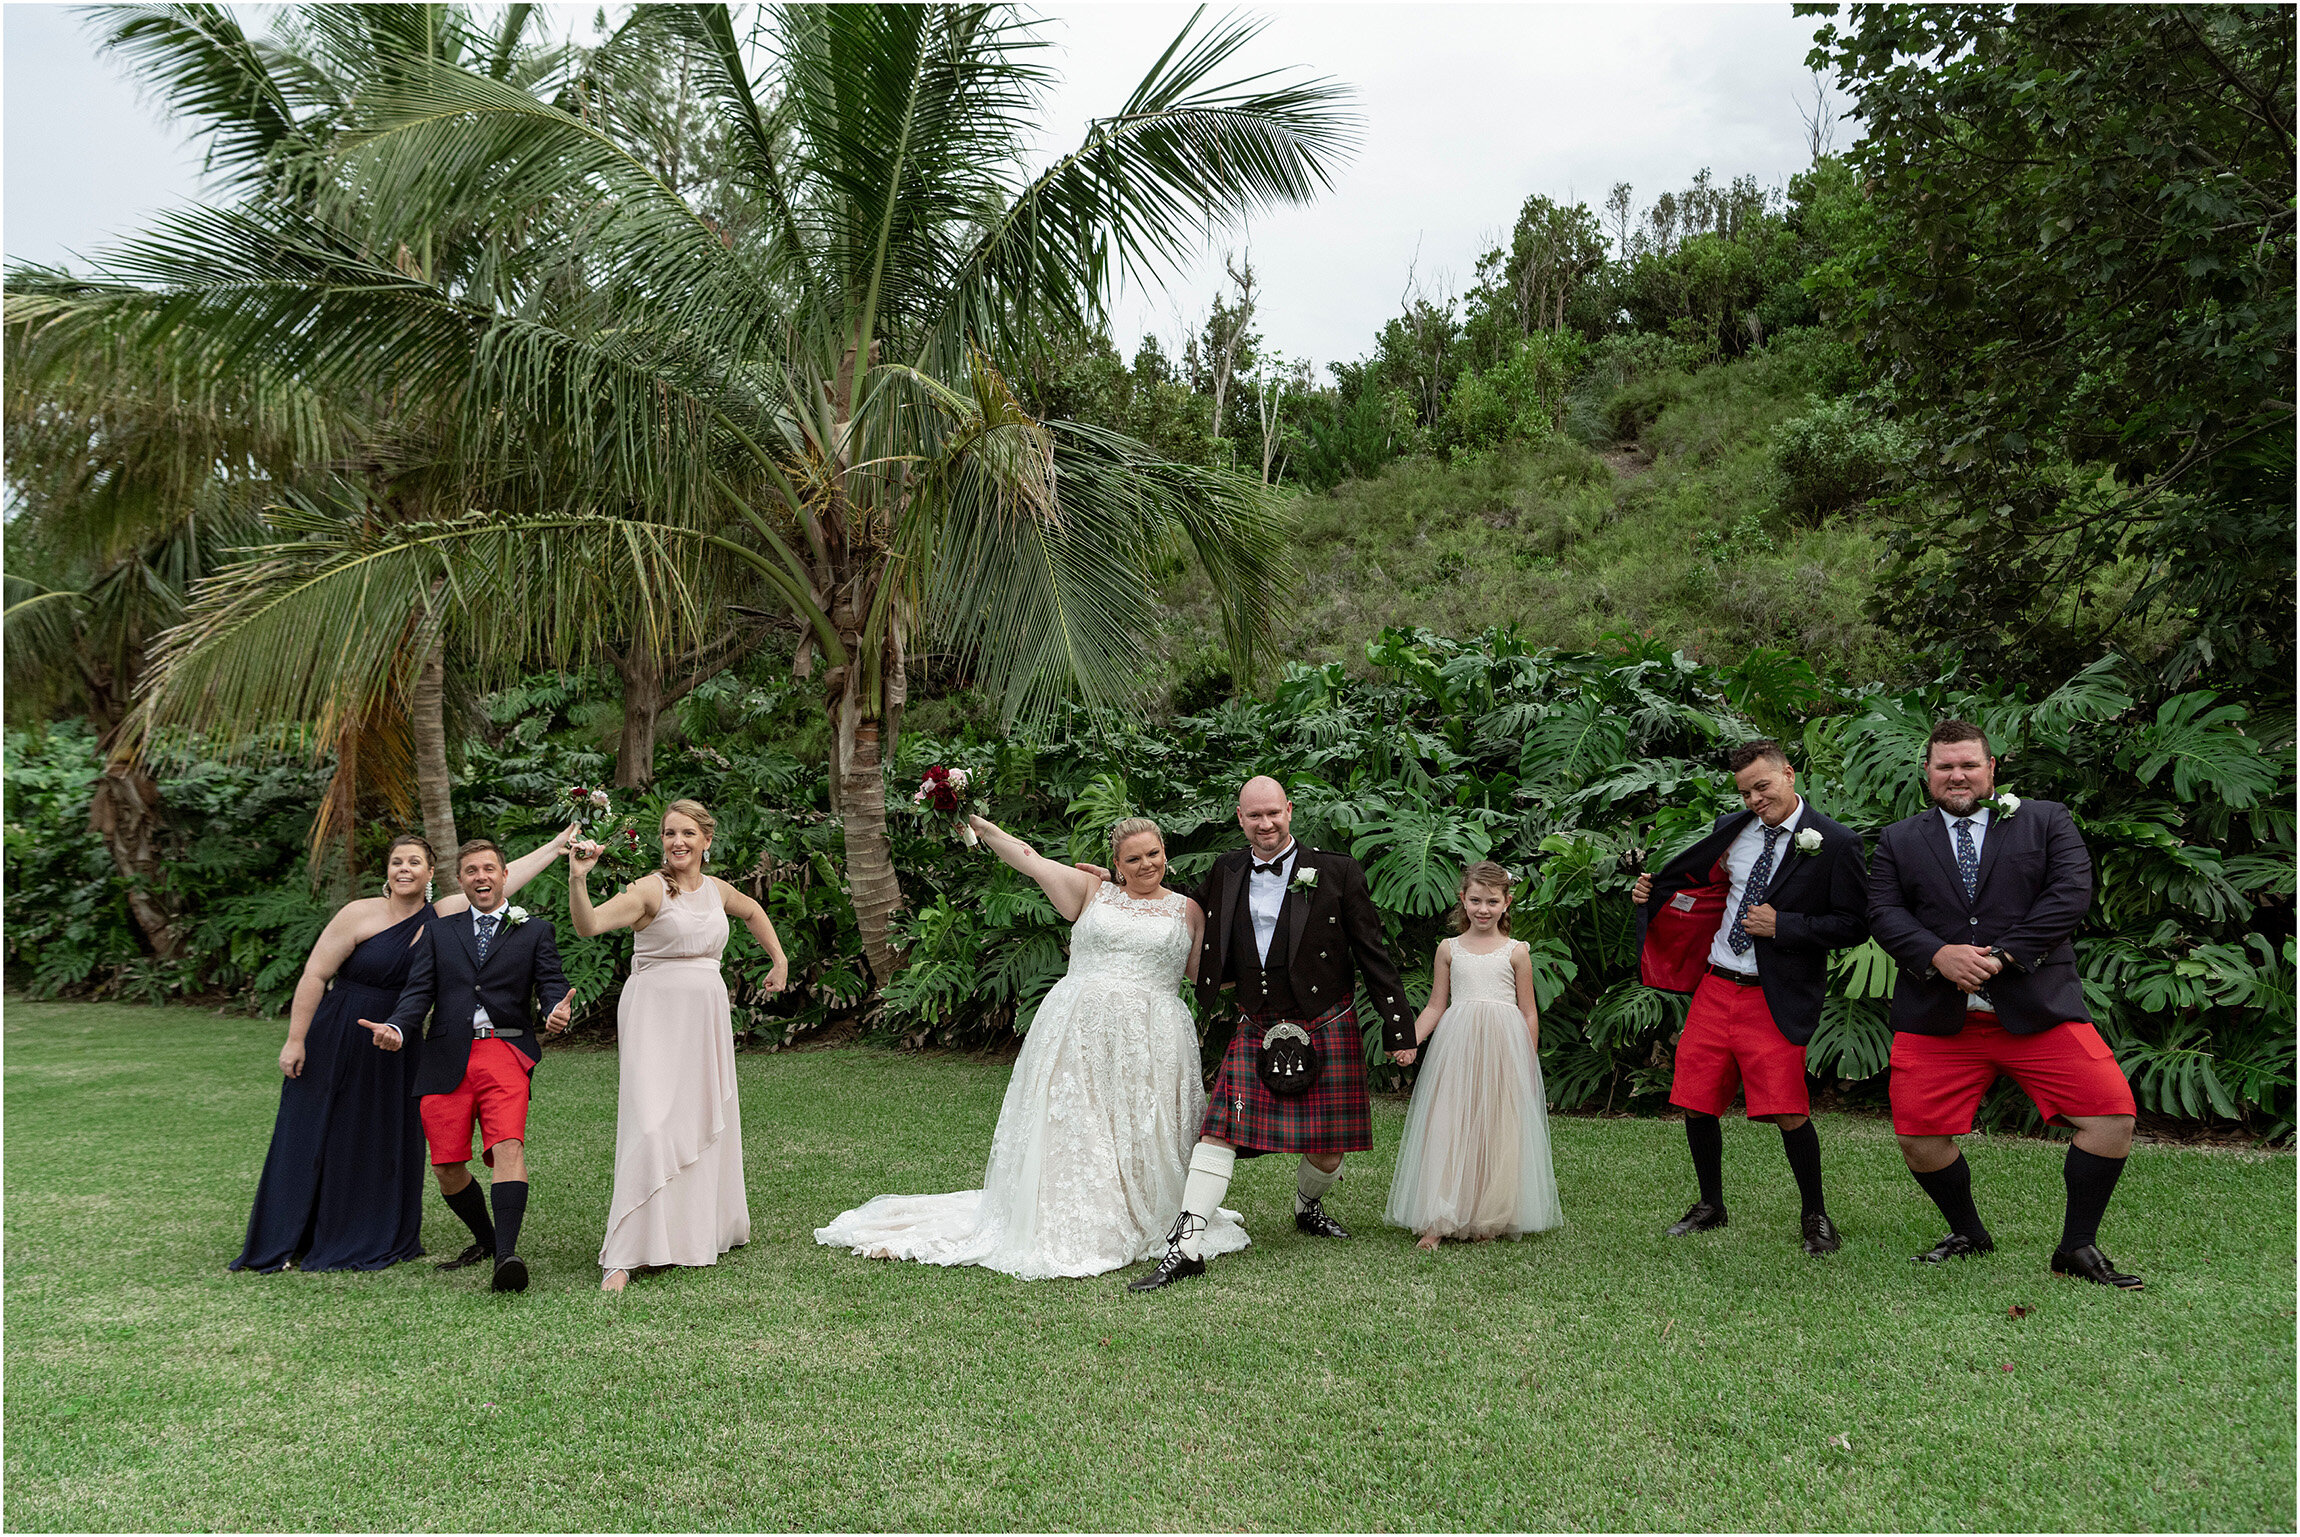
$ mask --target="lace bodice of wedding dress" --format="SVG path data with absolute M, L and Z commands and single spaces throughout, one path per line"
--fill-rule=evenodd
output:
M 1157 1256 L 1176 1212 L 1205 1103 L 1196 1030 L 1179 994 L 1191 942 L 1185 898 L 1176 894 L 1140 901 L 1105 883 L 1072 925 L 1070 967 L 1043 1000 L 1017 1060 L 992 1139 L 982 1189 L 927 1196 L 880 1196 L 817 1229 L 817 1240 L 874 1257 L 986 1266 L 1023 1278 L 1093 1275 Z M 1248 1243 L 1235 1213 L 1224 1212 L 1207 1231 L 1206 1253 L 1230 1252 Z

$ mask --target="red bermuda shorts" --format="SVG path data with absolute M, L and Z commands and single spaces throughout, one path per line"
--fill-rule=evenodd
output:
M 525 1057 L 504 1040 L 492 1038 L 474 1041 L 462 1083 L 451 1093 L 422 1096 L 419 1104 L 432 1164 L 460 1164 L 471 1158 L 474 1121 L 480 1133 L 484 1161 L 492 1168 L 492 1147 L 504 1140 L 524 1140 L 530 1097 L 531 1066 Z
M 1805 1047 L 1787 1040 L 1774 1022 L 1761 987 L 1739 985 L 1706 973 L 1695 990 L 1684 1032 L 1676 1047 L 1670 1103 L 1686 1110 L 1710 1116 L 1723 1116 L 1738 1088 L 1746 1088 L 1745 1114 L 1751 1117 L 1809 1113 Z
M 1971 1132 L 1976 1111 L 2000 1072 L 2012 1077 L 2047 1122 L 2064 1124 L 2068 1116 L 2134 1116 L 2136 1103 L 2124 1073 L 2092 1024 L 2073 1020 L 2035 1034 L 2016 1035 L 2004 1030 L 1994 1012 L 1972 1011 L 1957 1035 L 1896 1034 L 1892 1044 L 1890 1094 L 1895 1131 L 1905 1136 L 1956 1136 Z

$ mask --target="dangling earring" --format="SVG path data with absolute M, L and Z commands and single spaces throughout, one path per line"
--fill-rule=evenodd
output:
M 701 863 L 707 865 L 710 858 L 708 845 L 705 845 L 701 853 Z
M 433 879 L 427 877 L 426 888 L 426 902 L 429 903 L 435 900 L 435 884 Z

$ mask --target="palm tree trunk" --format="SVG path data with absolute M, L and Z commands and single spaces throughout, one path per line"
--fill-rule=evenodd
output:
M 622 682 L 623 719 L 618 742 L 614 782 L 617 788 L 643 789 L 652 783 L 657 725 L 665 700 L 659 661 L 644 644 L 635 640 L 626 653 L 609 652 Z
M 425 837 L 450 875 L 459 843 L 452 805 L 452 783 L 446 751 L 443 641 L 435 641 L 423 664 L 412 697 L 411 722 L 416 774 Z
M 856 668 L 848 667 L 831 697 L 834 778 L 837 786 L 837 811 L 844 831 L 846 874 L 865 954 L 876 984 L 882 987 L 900 968 L 903 959 L 892 940 L 891 919 L 903 900 L 893 867 L 887 827 L 880 721 L 863 717 Z
M 173 916 L 162 897 L 160 882 L 164 867 L 158 848 L 161 802 L 158 784 L 139 768 L 110 760 L 95 783 L 90 805 L 90 828 L 102 838 L 126 887 L 131 911 L 155 956 L 166 961 L 178 958 L 183 944 Z

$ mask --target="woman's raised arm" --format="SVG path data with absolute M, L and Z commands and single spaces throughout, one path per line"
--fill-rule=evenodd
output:
M 587 886 L 588 873 L 599 861 L 602 851 L 599 845 L 586 842 L 573 844 L 568 850 L 569 868 L 568 889 L 571 925 L 578 936 L 591 937 L 625 926 L 643 928 L 659 911 L 663 898 L 664 881 L 657 873 L 643 876 L 599 907 L 592 906 Z
M 1075 922 L 1102 883 L 1095 876 L 1046 858 L 1026 843 L 980 816 L 971 816 L 968 824 L 998 857 L 1038 883 L 1063 919 Z
M 576 829 L 569 827 L 533 850 L 508 864 L 503 889 L 506 902 L 567 848 Z M 438 916 L 448 916 L 468 910 L 469 902 L 458 890 L 437 899 L 433 906 Z M 454 880 L 456 872 L 450 872 L 450 881 Z

